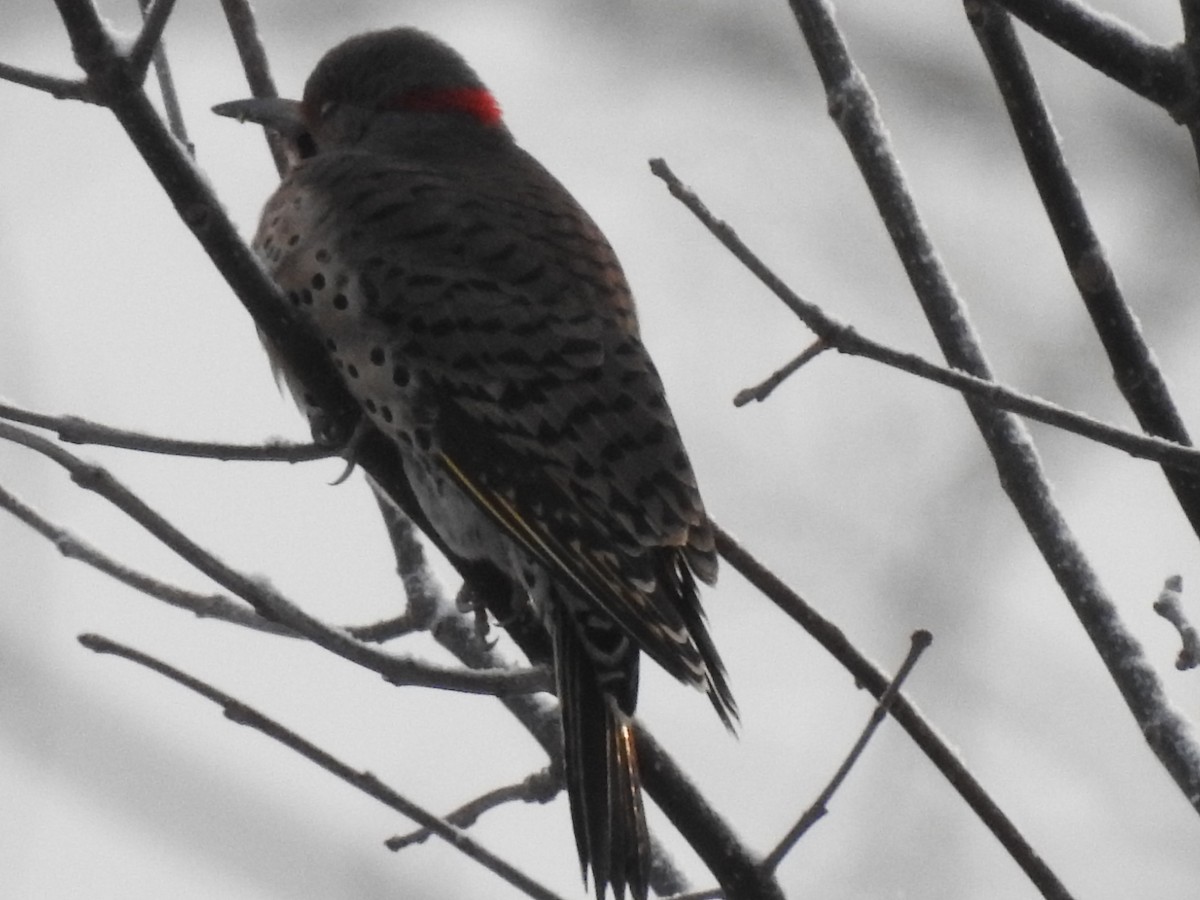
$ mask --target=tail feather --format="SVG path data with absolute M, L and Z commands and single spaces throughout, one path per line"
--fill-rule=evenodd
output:
M 738 708 L 729 686 L 724 666 L 708 631 L 694 576 L 682 559 L 673 555 L 669 557 L 664 556 L 661 560 L 660 577 L 673 595 L 678 598 L 676 605 L 701 658 L 705 665 L 707 681 L 705 688 L 715 710 L 729 732 L 736 732 L 735 724 L 738 720 Z
M 597 900 L 603 900 L 607 886 L 611 885 L 615 899 L 622 900 L 627 887 L 634 900 L 645 900 L 648 892 L 649 838 L 644 815 L 634 733 L 630 717 L 636 692 L 638 652 L 625 636 L 612 628 L 608 633 L 582 635 L 583 624 L 574 618 L 566 603 L 556 603 L 554 627 L 556 666 L 564 740 L 566 785 L 580 862 L 585 882 L 590 866 Z M 598 639 L 602 647 L 592 649 L 592 641 Z M 596 661 L 598 648 L 605 668 Z

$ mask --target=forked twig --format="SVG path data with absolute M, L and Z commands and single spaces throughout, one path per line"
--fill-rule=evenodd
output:
M 862 754 L 873 735 L 888 714 L 899 693 L 901 687 L 923 652 L 933 642 L 929 631 L 919 630 L 912 635 L 910 650 L 895 676 L 878 700 L 861 734 L 831 779 L 815 800 L 763 862 L 766 867 L 775 868 L 810 828 L 827 813 L 828 805 L 834 795 Z
M 430 813 L 387 786 L 370 772 L 354 770 L 325 751 L 251 707 L 200 680 L 146 654 L 95 634 L 86 634 L 79 637 L 80 643 L 97 653 L 114 655 L 136 663 L 167 678 L 222 707 L 225 717 L 238 724 L 250 727 L 280 743 L 361 791 L 416 822 L 530 897 L 540 900 L 562 900 L 558 896 L 482 846 L 463 830 Z

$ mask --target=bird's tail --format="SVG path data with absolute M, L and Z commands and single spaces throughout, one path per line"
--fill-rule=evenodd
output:
M 566 785 L 578 851 L 585 881 L 590 865 L 597 899 L 603 900 L 607 884 L 617 900 L 623 899 L 626 887 L 635 900 L 645 900 L 648 891 L 649 839 L 644 814 L 632 717 L 637 691 L 638 649 L 613 623 L 571 608 L 569 603 L 556 603 L 554 627 L 556 666 L 563 733 Z

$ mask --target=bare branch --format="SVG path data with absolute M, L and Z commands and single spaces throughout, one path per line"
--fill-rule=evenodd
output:
M 1153 605 L 1153 609 L 1176 628 L 1182 641 L 1182 647 L 1178 655 L 1175 665 L 1177 669 L 1183 671 L 1200 666 L 1200 633 L 1188 620 L 1182 608 L 1182 578 L 1177 574 L 1167 579 L 1159 596 Z
M 299 754 L 354 787 L 404 815 L 441 837 L 457 849 L 527 895 L 540 900 L 561 900 L 558 896 L 483 847 L 465 832 L 423 809 L 384 784 L 372 773 L 354 770 L 334 757 L 258 711 L 198 679 L 143 653 L 95 634 L 86 634 L 79 637 L 81 644 L 94 652 L 114 655 L 139 664 L 183 686 L 218 705 L 230 721 L 253 728 Z
M 25 446 L 54 461 L 67 470 L 76 484 L 105 498 L 195 568 L 253 606 L 262 616 L 279 623 L 338 655 L 383 675 L 390 683 L 416 685 L 473 693 L 496 694 L 550 690 L 550 680 L 545 669 L 477 671 L 450 669 L 386 653 L 355 639 L 343 629 L 333 628 L 310 616 L 265 582 L 252 579 L 231 568 L 187 537 L 102 468 L 87 464 L 46 439 L 4 423 L 0 423 L 0 438 Z
M 1030 436 L 1020 420 L 968 395 L 965 400 L 995 463 L 1001 484 L 1100 656 L 1150 747 L 1189 803 L 1200 813 L 1200 753 L 1189 726 L 1167 700 L 1157 673 L 1128 629 L 1053 499 L 1053 493 Z M 859 168 L 935 336 L 949 364 L 987 381 L 993 375 L 977 334 L 918 215 L 865 76 L 852 61 L 827 3 L 822 0 L 789 0 L 826 90 L 829 108 Z M 1035 881 L 1047 896 L 1063 896 L 1066 892 L 1057 880 Z M 1028 866 L 1026 870 L 1032 879 L 1037 871 Z
M 157 50 L 161 46 L 163 33 L 175 4 L 175 0 L 138 0 L 143 17 L 143 26 L 128 54 L 127 59 L 136 80 L 140 83 L 144 78 Z
M 128 586 L 177 608 L 190 612 L 201 618 L 211 618 L 269 633 L 296 637 L 294 632 L 278 623 L 265 619 L 255 611 L 220 594 L 199 594 L 151 577 L 118 562 L 68 530 L 54 524 L 0 486 L 0 506 L 53 543 L 64 557 L 80 561 Z
M 747 247 L 728 224 L 715 218 L 693 191 L 683 185 L 662 159 L 655 159 L 650 162 L 652 172 L 666 182 L 670 190 L 740 261 L 817 335 L 824 344 L 850 356 L 860 356 L 954 389 L 969 397 L 979 399 L 998 409 L 1005 409 L 1116 448 L 1134 456 L 1193 471 L 1200 471 L 1200 451 L 1171 441 L 1127 431 L 1004 386 L 992 380 L 932 363 L 917 355 L 896 350 L 866 337 L 852 327 L 833 318 L 816 305 L 795 293 Z M 822 345 L 813 345 L 781 372 L 785 377 L 821 351 Z M 734 402 L 759 399 L 755 389 L 740 393 Z M 778 383 L 774 376 L 766 382 L 772 390 Z
M 968 17 L 998 85 L 1027 164 L 1061 248 L 1065 261 L 1111 364 L 1116 383 L 1144 431 L 1184 446 L 1192 443 L 1160 369 L 1123 294 L 1064 159 L 1059 142 L 1007 12 L 987 0 L 967 0 Z M 1164 466 L 1164 474 L 1193 529 L 1200 536 L 1200 478 Z
M 277 90 L 270 72 L 268 60 L 258 32 L 257 24 L 249 0 L 220 0 L 237 49 L 253 97 L 277 97 Z M 269 130 L 263 131 L 277 171 L 282 175 L 287 164 L 282 142 L 279 137 Z
M 195 148 L 188 135 L 170 67 L 162 34 L 176 0 L 154 0 L 154 6 L 146 13 L 151 0 L 138 0 L 145 19 L 142 30 L 130 53 L 129 60 L 130 64 L 138 74 L 138 81 L 145 80 L 146 60 L 152 59 L 170 131 L 187 150 L 189 156 L 195 157 Z
M 423 547 L 412 519 L 394 505 L 382 492 L 375 490 L 375 497 L 385 523 L 396 560 L 396 570 L 401 579 L 408 605 L 407 616 L 415 629 L 431 630 L 447 606 L 444 592 L 429 568 Z M 382 629 L 377 629 L 372 639 L 381 641 L 389 638 Z
M 491 810 L 511 802 L 534 803 L 543 804 L 553 799 L 562 790 L 562 778 L 547 768 L 531 775 L 517 783 L 500 787 L 478 797 L 443 817 L 444 821 L 459 828 L 468 828 L 475 824 L 482 815 Z M 402 836 L 396 836 L 386 840 L 385 845 L 389 850 L 398 851 L 412 845 L 422 843 L 435 833 L 426 827 Z
M 1071 900 L 1071 896 L 1054 873 L 953 751 L 904 695 L 900 694 L 892 701 L 891 714 L 916 744 L 1048 899 Z M 886 675 L 852 645 L 841 630 L 818 612 L 722 529 L 714 525 L 720 556 L 815 639 L 878 701 L 890 685 Z
M 50 94 L 56 99 L 67 99 L 95 104 L 99 102 L 93 95 L 86 81 L 47 75 L 0 62 L 0 80 L 7 81 Z
M 895 677 L 880 697 L 865 727 L 844 761 L 826 786 L 796 824 L 767 857 L 763 864 L 775 869 L 811 826 L 826 814 L 829 802 L 865 749 L 871 738 L 890 710 L 899 693 L 900 688 L 924 651 L 932 642 L 931 633 L 920 629 L 912 635 L 910 650 Z
M 819 338 L 798 355 L 758 385 L 740 391 L 733 400 L 735 407 L 740 407 L 752 401 L 764 402 L 779 385 L 806 364 L 831 347 L 823 338 Z
M 1073 0 L 999 0 L 1000 4 L 1032 28 L 1070 53 L 1132 91 L 1164 108 L 1179 121 L 1189 121 L 1194 115 L 1195 97 L 1182 57 L 1172 49 L 1156 45 L 1110 14 L 1100 14 Z
M 338 455 L 338 449 L 310 443 L 300 444 L 279 440 L 253 445 L 175 439 L 117 428 L 74 416 L 53 416 L 34 412 L 0 401 L 0 418 L 52 431 L 63 442 L 82 445 L 100 445 L 158 454 L 231 461 L 280 461 L 294 463 L 330 458 Z
M 90 85 L 112 111 L 178 211 L 262 332 L 291 370 L 306 372 L 304 391 L 311 404 L 325 411 L 324 431 L 334 445 L 352 435 L 362 414 L 331 365 L 319 343 L 287 314 L 287 305 L 276 285 L 238 233 L 208 183 L 164 125 L 140 86 L 129 79 L 127 66 L 119 64 L 122 58 L 91 3 L 55 0 L 68 32 L 76 59 L 88 76 Z

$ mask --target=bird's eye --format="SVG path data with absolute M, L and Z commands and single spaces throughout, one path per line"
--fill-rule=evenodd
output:
M 329 118 L 337 108 L 337 102 L 330 100 L 323 102 L 319 108 L 318 115 L 321 120 L 325 120 Z

